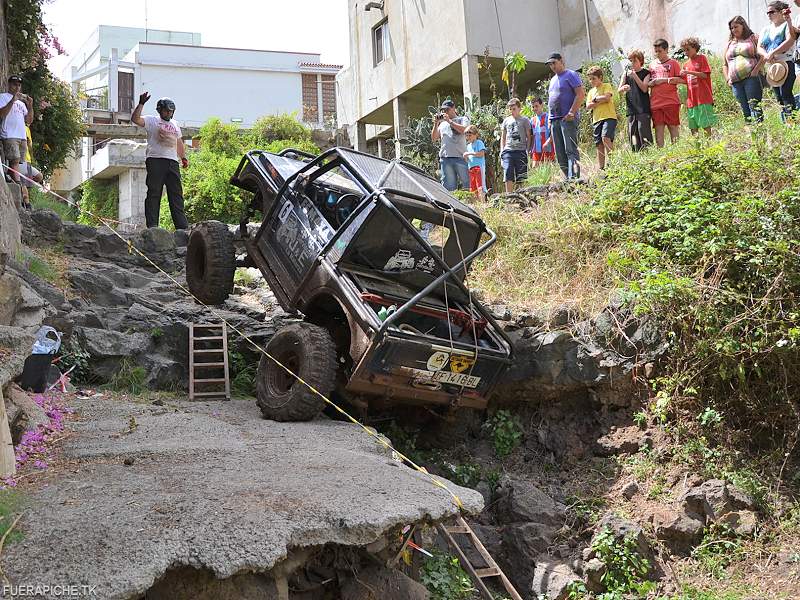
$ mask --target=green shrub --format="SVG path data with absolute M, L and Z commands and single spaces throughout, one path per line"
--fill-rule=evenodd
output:
M 649 561 L 639 555 L 636 549 L 637 544 L 633 536 L 626 536 L 623 540 L 618 540 L 609 528 L 604 528 L 593 540 L 591 547 L 595 554 L 606 566 L 606 571 L 601 577 L 601 582 L 605 587 L 605 591 L 597 596 L 598 600 L 621 600 L 631 596 L 639 598 L 646 597 L 648 593 L 656 589 L 656 583 L 645 580 L 651 566 Z
M 433 551 L 433 558 L 426 558 L 420 573 L 420 581 L 427 588 L 431 595 L 431 600 L 462 600 L 470 597 L 474 589 L 468 575 L 461 567 L 457 558 L 438 551 Z
M 310 130 L 296 120 L 295 115 L 276 115 L 263 117 L 257 121 L 249 133 L 241 133 L 235 125 L 224 124 L 217 118 L 211 119 L 200 128 L 201 146 L 199 151 L 192 153 L 189 166 L 184 172 L 183 181 L 186 214 L 190 222 L 214 219 L 229 223 L 238 223 L 252 195 L 232 185 L 229 180 L 237 168 L 244 153 L 252 149 L 260 149 L 275 153 L 287 148 L 293 148 L 313 154 L 319 153 L 319 148 L 312 142 Z M 163 198 L 160 226 L 171 229 L 171 218 Z
M 469 462 L 455 465 L 447 463 L 443 464 L 444 475 L 458 485 L 471 488 L 476 488 L 482 477 L 482 470 L 479 464 Z
M 271 143 L 283 140 L 292 140 L 296 142 L 312 142 L 311 130 L 297 120 L 296 113 L 277 115 L 269 115 L 259 118 L 253 125 L 248 141 L 252 147 L 265 149 Z
M 488 428 L 491 434 L 492 442 L 496 453 L 499 458 L 503 458 L 509 455 L 521 442 L 523 435 L 523 431 L 518 419 L 506 410 L 498 410 L 488 423 Z
M 41 61 L 37 66 L 23 73 L 25 93 L 33 97 L 35 102 L 34 109 L 35 117 L 30 127 L 33 145 L 32 152 L 34 162 L 46 178 L 55 170 L 65 165 L 67 160 L 77 151 L 84 129 L 82 112 L 78 101 L 68 84 L 55 77 L 47 68 L 46 62 Z
M 654 314 L 664 326 L 664 339 L 670 340 L 672 365 L 655 384 L 666 415 L 699 414 L 711 403 L 727 426 L 779 436 L 795 427 L 797 416 L 792 399 L 800 385 L 800 268 L 795 248 L 800 235 L 799 131 L 779 125 L 772 114 L 768 123 L 755 129 L 755 140 L 743 136 L 739 126 L 724 132 L 720 140 L 687 139 L 658 152 L 614 155 L 607 177 L 597 184 L 589 211 L 596 231 L 610 248 L 607 261 L 631 306 L 640 314 Z M 763 136 L 781 140 L 778 144 L 762 143 Z
M 96 217 L 103 217 L 113 219 L 118 219 L 118 210 L 119 194 L 118 185 L 115 179 L 107 180 L 89 179 L 80 187 L 80 199 L 77 204 L 82 209 L 77 222 L 87 225 L 98 226 L 103 223 Z
M 213 152 L 205 147 L 192 155 L 189 168 L 185 170 L 183 186 L 186 199 L 185 204 L 186 213 L 190 222 L 214 219 L 229 223 L 237 223 L 242 215 L 245 204 L 245 192 L 231 185 L 229 180 L 237 167 L 241 158 Z
M 234 124 L 225 124 L 218 118 L 215 117 L 208 120 L 200 129 L 199 135 L 201 142 L 201 148 L 216 154 L 238 158 L 247 150 L 247 140 L 242 133 L 238 126 Z
M 61 347 L 61 359 L 59 365 L 60 369 L 65 372 L 74 367 L 69 376 L 72 382 L 77 383 L 90 383 L 89 378 L 89 365 L 90 355 L 81 345 L 77 338 L 73 336 Z
M 168 199 L 166 195 L 163 195 L 160 202 L 159 215 L 159 227 L 169 231 L 174 232 L 175 228 L 169 207 Z

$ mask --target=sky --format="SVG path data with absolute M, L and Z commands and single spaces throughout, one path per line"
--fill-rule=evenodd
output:
M 53 0 L 44 5 L 44 19 L 66 50 L 67 56 L 54 57 L 50 62 L 51 72 L 60 76 L 69 59 L 69 54 L 78 50 L 94 29 L 102 24 L 145 28 L 145 11 L 148 27 L 154 29 L 200 32 L 203 45 L 243 48 L 321 53 L 321 60 L 326 63 L 347 65 L 349 61 L 349 32 L 347 20 L 347 0 L 226 0 L 218 2 L 187 0 Z

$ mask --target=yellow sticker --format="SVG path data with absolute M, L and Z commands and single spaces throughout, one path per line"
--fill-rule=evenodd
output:
M 450 367 L 452 372 L 457 373 L 461 373 L 469 369 L 474 363 L 474 359 L 464 356 L 455 355 L 450 358 Z

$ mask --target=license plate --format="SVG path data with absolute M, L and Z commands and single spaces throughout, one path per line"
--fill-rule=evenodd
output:
M 456 385 L 471 388 L 476 388 L 480 381 L 480 377 L 459 373 L 440 371 L 434 373 L 432 379 L 437 382 Z
M 431 381 L 435 382 L 462 386 L 468 388 L 476 388 L 481 381 L 481 377 L 458 373 L 443 371 L 436 372 L 406 367 L 400 367 L 400 371 L 412 377 L 416 381 Z

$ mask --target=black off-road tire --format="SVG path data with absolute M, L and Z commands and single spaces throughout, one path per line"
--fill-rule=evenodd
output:
M 211 305 L 223 303 L 233 290 L 233 280 L 236 267 L 235 250 L 232 236 L 226 224 L 214 220 L 199 222 L 193 227 L 189 237 L 186 256 L 186 278 L 189 290 L 203 303 Z
M 338 368 L 336 345 L 331 335 L 325 328 L 305 322 L 285 326 L 271 338 L 266 349 L 268 353 L 328 398 L 335 387 Z M 277 421 L 307 421 L 317 416 L 325 406 L 325 401 L 267 356 L 261 356 L 256 379 L 257 404 L 265 418 Z

